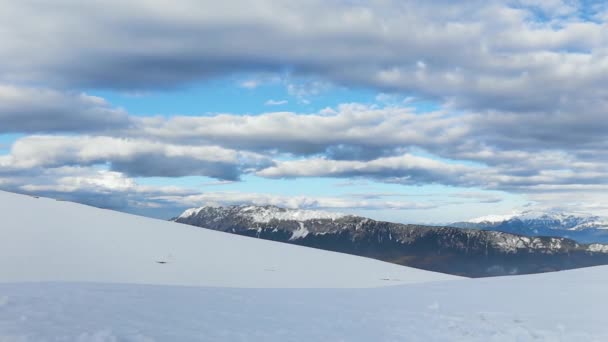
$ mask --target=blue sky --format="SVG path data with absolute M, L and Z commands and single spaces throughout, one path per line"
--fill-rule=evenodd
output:
M 211 80 L 202 83 L 164 91 L 152 91 L 137 93 L 91 90 L 87 92 L 106 99 L 117 106 L 125 108 L 134 115 L 160 115 L 169 116 L 177 114 L 184 115 L 201 115 L 217 113 L 259 114 L 271 111 L 290 111 L 302 113 L 316 112 L 327 107 L 333 107 L 341 103 L 355 102 L 368 103 L 374 103 L 377 91 L 362 89 L 349 89 L 344 87 L 330 86 L 314 94 L 300 98 L 289 93 L 283 80 L 264 80 L 270 76 L 248 75 L 243 75 Z M 312 79 L 293 83 L 304 87 L 311 86 Z M 285 104 L 266 104 L 270 100 L 281 102 Z
M 136 0 L 127 4 L 115 1 L 86 3 L 78 8 L 56 4 L 51 11 L 39 11 L 27 2 L 10 4 L 0 15 L 0 54 L 5 62 L 0 68 L 0 189 L 54 197 L 166 219 L 189 207 L 207 205 L 258 204 L 341 211 L 394 221 L 442 223 L 523 210 L 559 210 L 607 215 L 608 148 L 606 114 L 608 93 L 607 32 L 608 6 L 600 2 L 515 0 L 511 1 L 426 2 L 273 1 L 252 4 L 246 0 L 157 3 Z

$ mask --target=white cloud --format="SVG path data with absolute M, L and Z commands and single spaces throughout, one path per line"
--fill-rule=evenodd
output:
M 88 174 L 77 173 L 66 175 L 60 175 L 55 179 L 53 183 L 37 184 L 27 184 L 20 186 L 20 189 L 30 192 L 73 192 L 97 190 L 102 191 L 133 191 L 137 189 L 137 186 L 133 180 L 125 177 L 122 173 L 103 170 L 96 170 Z
M 286 88 L 288 94 L 296 98 L 298 102 L 305 104 L 311 103 L 311 99 L 324 93 L 329 91 L 332 87 L 331 83 L 320 81 L 304 81 L 297 83 L 292 80 L 288 80 L 289 83 L 287 83 Z
M 257 193 L 229 192 L 210 192 L 206 193 L 184 196 L 161 196 L 156 199 L 161 199 L 187 207 L 195 207 L 207 205 L 273 205 L 290 208 L 298 209 L 332 209 L 336 210 L 345 209 L 364 209 L 415 210 L 436 208 L 436 205 L 425 203 L 420 203 L 404 201 L 377 201 L 355 200 L 339 197 L 291 196 Z
M 289 102 L 286 100 L 276 100 L 270 99 L 265 102 L 266 107 L 267 106 L 278 106 L 287 104 Z
M 64 92 L 46 88 L 19 87 L 14 85 L 0 84 L 0 133 L 64 132 L 85 132 L 114 130 L 128 128 L 130 124 L 130 119 L 127 112 L 119 108 L 114 108 L 102 98 L 83 93 L 71 92 Z
M 256 80 L 248 80 L 241 82 L 239 85 L 240 87 L 248 89 L 254 89 L 260 86 L 260 82 Z
M 309 209 L 351 210 L 369 210 L 373 209 L 394 210 L 419 210 L 436 208 L 438 204 L 395 200 L 386 201 L 379 199 L 372 200 L 343 197 L 311 196 L 295 196 L 250 192 L 201 192 L 197 190 L 170 186 L 147 186 L 138 184 L 135 180 L 122 173 L 94 167 L 61 167 L 50 169 L 43 169 L 27 175 L 22 174 L 5 183 L 0 177 L 0 184 L 6 189 L 23 193 L 42 195 L 60 199 L 71 200 L 100 207 L 135 212 L 143 212 L 154 216 L 167 218 L 178 213 L 185 208 L 206 205 L 239 205 L 243 204 L 262 205 L 274 205 L 283 207 Z
M 459 183 L 465 186 L 467 182 L 466 175 L 472 173 L 482 174 L 485 169 L 445 163 L 434 159 L 406 154 L 401 156 L 379 158 L 368 161 L 357 161 L 331 160 L 320 158 L 279 162 L 275 165 L 259 171 L 255 174 L 262 177 L 277 178 L 308 177 L 366 177 L 378 179 L 388 182 L 407 184 L 414 184 L 437 183 L 452 185 Z
M 190 175 L 200 175 L 229 180 L 238 179 L 242 173 L 267 165 L 271 162 L 267 157 L 251 152 L 241 152 L 217 146 L 200 146 L 167 144 L 143 139 L 131 139 L 96 136 L 28 136 L 17 140 L 13 145 L 9 155 L 0 156 L 0 165 L 7 170 L 15 169 L 50 168 L 68 165 L 78 165 L 85 166 L 110 163 L 112 169 L 134 175 L 176 177 Z
M 255 115 L 233 115 L 225 114 L 213 116 L 197 117 L 176 116 L 166 120 L 157 118 L 149 119 L 141 119 L 132 133 L 172 141 L 185 141 L 201 143 L 214 142 L 237 149 L 266 150 L 302 154 L 310 154 L 326 152 L 329 147 L 334 147 L 332 153 L 350 153 L 340 147 L 353 146 L 362 149 L 361 153 L 378 153 L 385 149 L 415 145 L 419 146 L 440 145 L 465 137 L 469 129 L 467 121 L 444 112 L 430 113 L 426 115 L 418 115 L 413 109 L 400 107 L 381 108 L 356 104 L 343 104 L 335 110 L 323 110 L 316 114 L 301 115 L 293 112 L 278 112 Z

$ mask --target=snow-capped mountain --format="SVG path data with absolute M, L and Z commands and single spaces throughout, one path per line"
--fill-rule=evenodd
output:
M 490 215 L 476 218 L 466 221 L 470 223 L 487 224 L 499 224 L 508 221 L 518 220 L 530 225 L 544 227 L 548 229 L 568 230 L 601 229 L 608 229 L 608 219 L 597 216 L 585 214 L 574 214 L 559 212 L 549 212 L 525 211 L 525 212 L 501 215 Z
M 459 222 L 451 224 L 451 226 L 463 228 L 494 230 L 511 233 L 520 234 L 531 236 L 554 236 L 570 238 L 582 243 L 608 243 L 608 219 L 593 215 L 579 214 L 574 214 L 559 212 L 547 212 L 528 211 L 524 212 L 504 215 L 493 215 L 480 217 L 469 220 L 465 222 Z
M 269 205 L 263 206 L 250 206 L 243 205 L 239 206 L 222 207 L 212 206 L 205 206 L 197 208 L 186 209 L 178 218 L 184 219 L 204 213 L 206 215 L 214 215 L 218 217 L 227 216 L 236 216 L 249 218 L 255 222 L 266 223 L 272 220 L 283 220 L 304 221 L 314 219 L 338 219 L 349 215 L 339 213 L 316 210 L 307 210 L 284 208 Z
M 362 217 L 314 211 L 286 209 L 270 206 L 228 206 L 224 207 L 202 207 L 187 210 L 173 221 L 225 232 L 364 256 L 429 270 L 473 277 L 512 274 L 532 273 L 602 264 L 608 264 L 608 254 L 604 253 L 603 245 L 589 246 L 565 238 L 553 237 L 529 237 L 500 232 L 471 229 L 400 224 L 377 221 Z

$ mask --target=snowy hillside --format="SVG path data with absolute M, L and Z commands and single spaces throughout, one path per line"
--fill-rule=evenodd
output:
M 250 238 L 140 217 L 64 202 L 0 192 L 0 212 L 3 218 L 0 245 L 0 341 L 134 341 L 510 341 L 608 341 L 608 327 L 603 310 L 608 304 L 608 266 L 535 275 L 472 280 L 423 271 L 363 258 Z
M 369 287 L 454 278 L 446 275 L 403 267 L 370 259 L 236 236 L 180 224 L 125 214 L 72 203 L 0 192 L 0 215 L 3 219 L 0 243 L 0 282 L 14 281 L 75 281 L 235 287 Z

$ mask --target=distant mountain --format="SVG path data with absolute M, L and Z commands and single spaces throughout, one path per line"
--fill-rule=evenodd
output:
M 517 214 L 486 216 L 477 218 L 464 222 L 451 223 L 450 226 L 461 228 L 491 230 L 530 236 L 553 236 L 569 238 L 581 243 L 608 243 L 608 220 L 597 216 L 590 215 L 570 214 L 558 212 L 535 212 L 530 211 Z
M 501 232 L 472 229 L 401 224 L 378 221 L 362 217 L 317 211 L 285 209 L 272 206 L 239 206 L 217 207 L 206 206 L 187 210 L 173 221 L 225 232 L 363 256 L 428 270 L 473 277 L 534 273 L 597 265 L 608 264 L 608 247 L 600 244 L 585 245 L 569 239 L 556 237 L 529 237 Z

